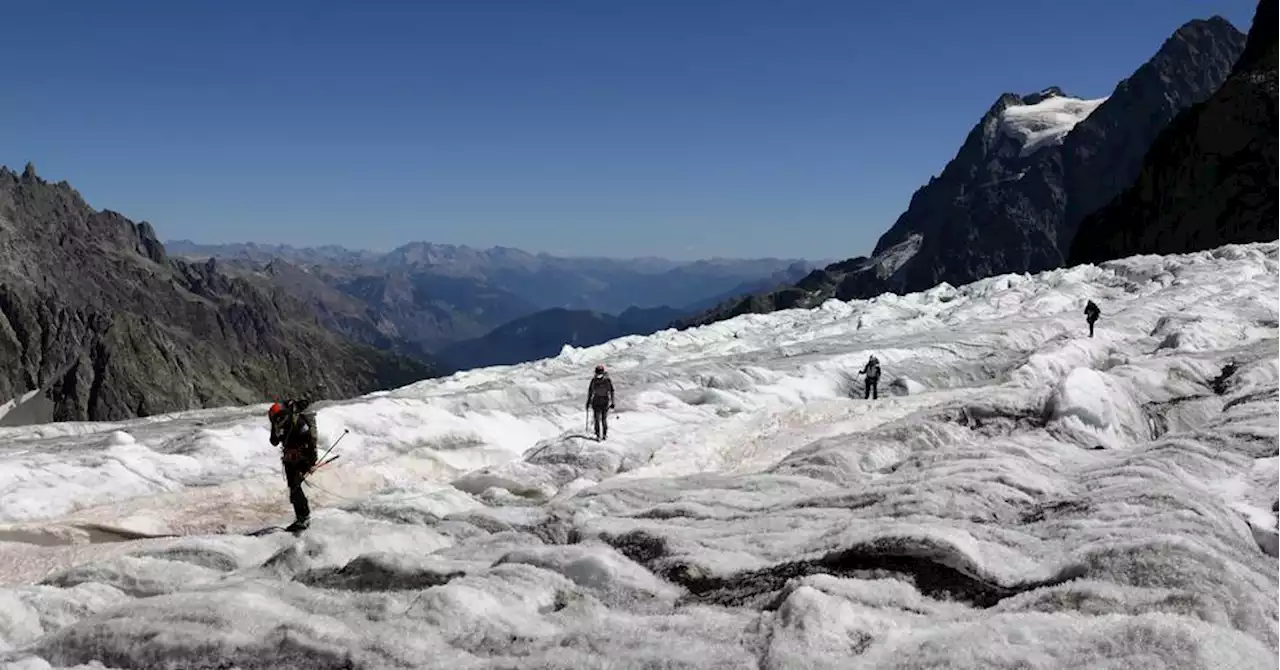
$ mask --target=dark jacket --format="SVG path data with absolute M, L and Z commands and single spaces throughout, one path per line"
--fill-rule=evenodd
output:
M 874 357 L 867 362 L 862 371 L 869 379 L 879 379 L 881 373 L 879 363 Z
M 282 459 L 287 462 L 315 460 L 318 445 L 315 414 L 307 412 L 285 411 L 272 421 L 270 439 L 272 446 L 282 445 Z
M 588 391 L 587 405 L 597 407 L 611 407 L 614 403 L 614 390 L 612 382 L 607 373 L 603 373 L 595 375 L 590 383 Z
M 1100 310 L 1094 302 L 1089 300 L 1085 308 L 1084 313 L 1089 321 L 1096 321 L 1100 315 Z

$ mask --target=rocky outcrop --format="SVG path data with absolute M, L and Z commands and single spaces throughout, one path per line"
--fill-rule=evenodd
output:
M 348 396 L 411 382 L 434 374 L 430 366 L 355 343 L 324 329 L 306 306 L 286 295 L 265 293 L 246 280 L 225 275 L 213 260 L 197 264 L 170 258 L 148 223 L 135 223 L 112 211 L 95 211 L 67 183 L 48 184 L 29 164 L 21 175 L 0 168 L 0 400 L 14 399 L 33 391 L 43 392 L 53 420 L 114 420 L 189 409 L 264 401 L 271 397 L 310 391 L 325 397 Z
M 1138 254 L 1178 254 L 1210 249 L 1226 244 L 1276 240 L 1278 232 L 1277 190 L 1277 1 L 1265 0 L 1259 3 L 1244 53 L 1221 88 L 1209 100 L 1185 110 L 1165 129 L 1147 153 L 1136 181 L 1123 193 L 1084 220 L 1071 248 L 1070 264 L 1097 262 Z
M 955 158 L 912 197 L 908 208 L 879 240 L 871 257 L 852 258 L 818 269 L 792 287 L 727 302 L 681 325 L 708 324 L 743 313 L 813 306 L 833 297 L 844 300 L 924 290 L 943 282 L 958 286 L 991 275 L 1013 272 L 1034 273 L 1062 265 L 1081 218 L 1099 203 L 1106 202 L 1134 179 L 1150 142 L 1180 110 L 1208 98 L 1221 84 L 1244 48 L 1244 36 L 1222 17 L 1185 23 L 1162 45 L 1159 51 L 1104 99 L 1073 99 L 1055 86 L 1031 95 L 1002 94 L 968 135 Z

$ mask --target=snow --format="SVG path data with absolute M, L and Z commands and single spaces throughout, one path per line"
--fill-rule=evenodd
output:
M 923 236 L 918 233 L 910 233 L 907 238 L 891 247 L 875 257 L 872 261 L 876 276 L 882 279 L 890 277 L 912 258 L 917 254 L 923 241 Z
M 0 668 L 924 668 L 1273 668 L 1280 643 L 1277 560 L 1278 252 L 1272 243 L 986 279 L 970 285 L 738 318 L 693 330 L 628 337 L 528 364 L 481 369 L 318 408 L 318 428 L 342 458 L 312 477 L 313 527 L 303 535 L 244 533 L 291 520 L 277 451 L 268 444 L 264 406 L 197 411 L 125 422 L 0 428 Z M 611 367 L 620 400 L 607 442 L 586 439 L 583 400 L 590 369 L 599 361 Z M 873 353 L 883 364 L 880 400 L 863 401 L 860 368 Z M 1091 339 L 1081 310 L 1090 298 L 1104 310 Z
M 1022 143 L 1021 156 L 1031 155 L 1041 148 L 1061 143 L 1062 139 L 1078 124 L 1109 98 L 1080 99 L 1063 96 L 1050 96 L 1036 103 L 1027 105 L 1011 105 L 1001 112 L 1001 126 L 1006 133 Z

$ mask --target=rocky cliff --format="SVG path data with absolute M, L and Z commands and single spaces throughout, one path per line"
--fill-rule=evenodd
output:
M 1245 50 L 1225 83 L 1209 100 L 1185 110 L 1163 131 L 1144 158 L 1137 180 L 1114 200 L 1085 219 L 1071 247 L 1070 264 L 1101 261 L 1138 254 L 1176 254 L 1208 249 L 1227 244 L 1276 240 L 1278 232 L 1277 143 L 1277 1 L 1265 0 L 1259 3 Z
M 943 282 L 959 285 L 994 274 L 1041 271 L 1062 265 L 1081 218 L 1094 207 L 1107 201 L 1135 178 L 1149 144 L 1179 111 L 1208 98 L 1222 83 L 1244 48 L 1245 36 L 1220 17 L 1188 22 L 1177 30 L 1151 58 L 1103 99 L 1075 99 L 1054 86 L 1030 95 L 1004 94 L 989 108 L 940 175 L 914 193 L 906 210 L 879 240 L 871 257 L 852 258 L 817 270 L 793 286 L 725 303 L 681 325 L 706 324 L 743 313 L 812 306 L 830 298 L 849 299 L 923 290 Z
M 430 366 L 354 343 L 321 327 L 312 311 L 287 295 L 266 293 L 245 280 L 221 273 L 215 260 L 197 264 L 170 258 L 148 223 L 135 223 L 114 212 L 93 210 L 69 184 L 45 182 L 29 164 L 21 175 L 0 167 L 0 402 L 35 392 L 49 407 L 45 420 L 112 420 L 197 408 L 264 401 L 273 396 L 318 390 L 323 397 L 348 396 L 411 382 L 434 374 Z

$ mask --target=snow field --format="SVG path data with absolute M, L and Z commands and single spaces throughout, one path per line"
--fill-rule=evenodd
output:
M 1169 257 L 1144 257 L 895 296 L 736 319 L 689 331 L 626 338 L 529 364 L 473 371 L 319 409 L 319 427 L 343 458 L 315 476 L 313 528 L 301 536 L 213 534 L 287 521 L 289 512 L 276 452 L 266 441 L 265 407 L 213 410 L 111 425 L 71 424 L 0 430 L 0 571 L 0 667 L 239 668 L 798 668 L 1034 667 L 1273 668 L 1280 643 L 1276 534 L 1278 384 L 1276 243 Z M 594 363 L 610 366 L 620 398 L 607 443 L 584 440 L 583 396 Z M 862 401 L 859 371 L 870 352 L 883 362 L 880 401 Z M 1081 310 L 1089 298 L 1104 310 L 1096 337 L 1089 339 Z
M 1028 156 L 1042 147 L 1060 143 L 1069 132 L 1109 98 L 1079 99 L 1063 96 L 1052 96 L 1032 105 L 1010 105 L 1001 114 L 1001 120 L 1004 131 L 1022 142 L 1021 156 Z

